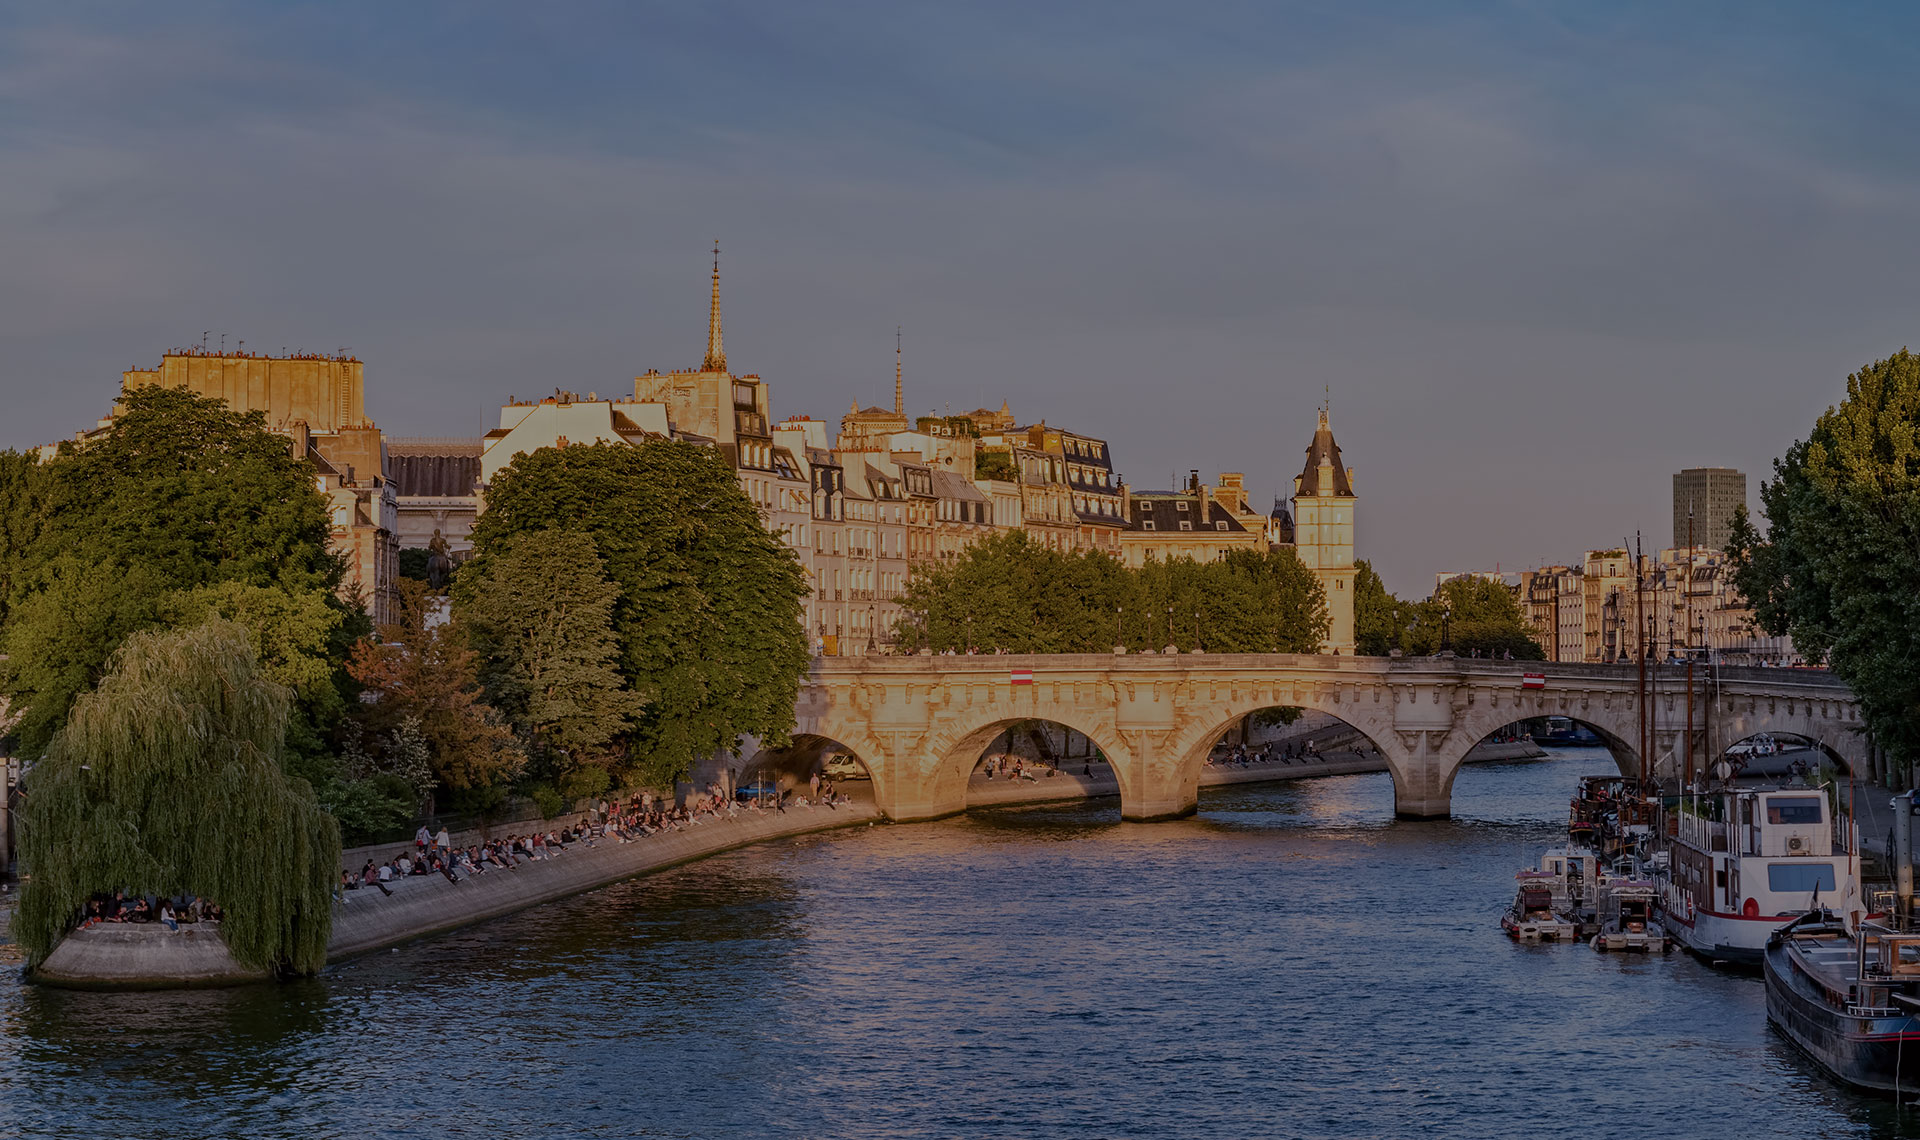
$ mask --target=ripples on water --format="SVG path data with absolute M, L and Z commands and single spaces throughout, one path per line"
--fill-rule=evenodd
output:
M 1205 792 L 1199 818 L 1169 824 L 1122 825 L 1112 803 L 990 812 L 940 824 L 865 828 L 746 850 L 349 964 L 308 983 L 222 992 L 106 996 L 0 984 L 0 1136 L 848 1136 L 1195 1137 L 1920 1136 L 1920 1115 L 1835 1089 L 1766 1027 L 1759 980 L 1714 971 L 1682 956 L 1651 959 L 1507 943 L 1495 924 L 1517 869 L 1558 838 L 1576 776 L 1609 767 L 1604 753 L 1573 749 L 1546 763 L 1468 768 L 1458 779 L 1451 822 L 1395 823 L 1384 774 Z

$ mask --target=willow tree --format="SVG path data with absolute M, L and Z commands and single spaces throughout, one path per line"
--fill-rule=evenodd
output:
M 289 776 L 282 760 L 291 693 L 262 675 L 250 635 L 233 621 L 211 617 L 193 628 L 135 633 L 116 651 L 98 688 L 76 699 L 68 719 L 26 777 L 20 818 L 21 854 L 31 876 L 22 890 L 14 930 L 34 965 L 44 960 L 70 929 L 90 895 L 121 890 L 137 894 L 192 894 L 218 902 L 223 912 L 221 931 L 234 958 L 251 967 L 310 973 L 323 965 L 331 925 L 330 892 L 340 853 L 339 830 L 305 781 Z

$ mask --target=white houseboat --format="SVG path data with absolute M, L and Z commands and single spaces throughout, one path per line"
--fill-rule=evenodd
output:
M 1666 933 L 1684 947 L 1712 961 L 1758 968 L 1772 932 L 1819 904 L 1843 913 L 1859 907 L 1858 869 L 1849 843 L 1838 843 L 1826 787 L 1739 787 L 1666 798 L 1662 831 L 1666 858 L 1660 885 L 1658 918 Z

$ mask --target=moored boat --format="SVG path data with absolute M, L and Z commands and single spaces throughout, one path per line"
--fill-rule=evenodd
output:
M 1710 961 L 1758 968 L 1772 933 L 1825 899 L 1841 909 L 1858 905 L 1857 865 L 1843 844 L 1837 851 L 1827 789 L 1820 787 L 1737 786 L 1667 798 L 1663 805 L 1664 866 L 1655 918 L 1680 945 Z
M 1502 929 L 1516 941 L 1539 942 L 1576 941 L 1580 931 L 1580 925 L 1556 911 L 1553 877 L 1542 871 L 1521 871 L 1516 877 L 1518 885 L 1514 902 L 1501 919 Z
M 1592 948 L 1602 952 L 1622 951 L 1648 953 L 1666 953 L 1673 945 L 1662 926 L 1653 916 L 1658 892 L 1654 883 L 1647 880 L 1629 879 L 1608 882 L 1602 889 L 1599 928 L 1590 941 Z
M 1903 933 L 1881 923 L 1866 921 L 1850 932 L 1840 917 L 1818 910 L 1791 922 L 1772 934 L 1763 954 L 1768 1020 L 1827 1072 L 1848 1085 L 1900 1095 L 1920 1091 L 1920 933 Z

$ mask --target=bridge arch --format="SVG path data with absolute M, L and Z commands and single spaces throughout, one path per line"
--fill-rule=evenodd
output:
M 872 784 L 876 801 L 880 797 L 885 777 L 861 752 L 859 747 L 837 738 L 810 732 L 794 732 L 786 746 L 774 747 L 762 746 L 744 760 L 736 778 L 742 783 L 752 783 L 769 777 L 782 791 L 805 785 L 813 773 L 821 770 L 831 755 L 844 755 L 855 762 Z

